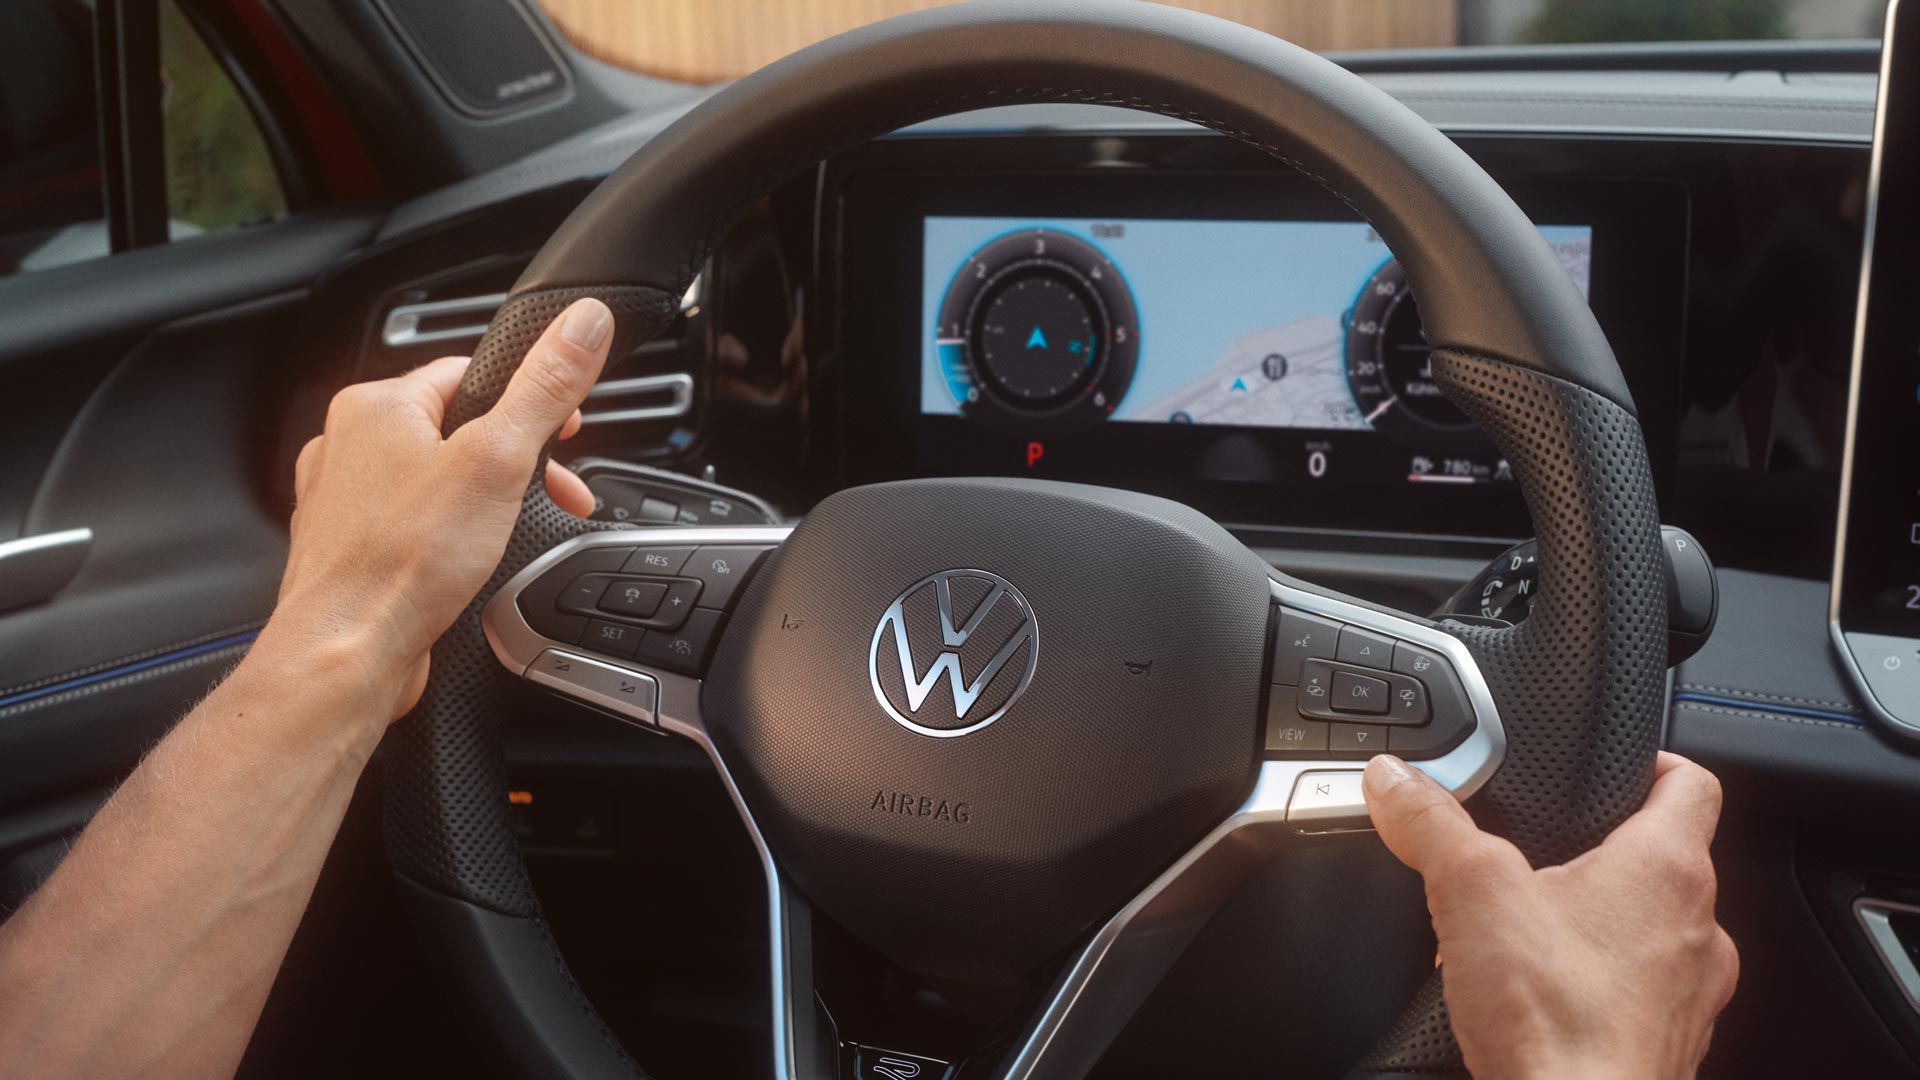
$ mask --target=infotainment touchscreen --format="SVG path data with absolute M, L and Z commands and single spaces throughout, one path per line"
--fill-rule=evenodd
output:
M 1833 638 L 1876 711 L 1898 731 L 1920 738 L 1920 318 L 1920 134 L 1920 0 L 1902 0 L 1889 10 L 1884 43 L 1845 465 L 1842 508 L 1833 587 Z
M 1377 433 L 1384 441 L 1381 464 L 1411 482 L 1502 483 L 1512 478 L 1489 444 L 1436 387 L 1419 316 L 1406 276 L 1375 232 L 1363 222 L 927 216 L 923 223 L 922 342 L 919 411 L 926 416 L 952 416 L 1036 440 L 1073 434 L 1101 424 L 1183 425 Z M 1558 224 L 1540 229 L 1583 294 L 1589 293 L 1593 229 L 1585 224 Z M 1330 467 L 1326 452 L 1308 468 Z

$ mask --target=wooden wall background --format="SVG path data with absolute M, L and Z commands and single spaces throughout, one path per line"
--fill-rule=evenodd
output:
M 679 81 L 708 83 L 737 77 L 811 43 L 857 25 L 952 0 L 539 0 L 557 27 L 588 54 L 643 73 Z M 1163 0 L 1178 6 L 1198 9 L 1239 21 L 1317 50 L 1453 45 L 1457 41 L 1459 0 Z M 1135 3 L 1149 0 L 1108 0 L 1113 3 Z

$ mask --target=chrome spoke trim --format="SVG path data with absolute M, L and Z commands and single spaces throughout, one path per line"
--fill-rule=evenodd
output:
M 1289 823 L 1288 814 L 1301 780 L 1307 773 L 1358 775 L 1363 761 L 1263 760 L 1248 798 L 1238 809 L 1107 921 L 1070 965 L 1004 1073 L 1005 1080 L 1044 1080 L 1084 1076 L 1205 923 L 1254 871 L 1275 854 L 1304 840 L 1310 823 Z M 1285 606 L 1382 633 L 1441 652 L 1453 665 L 1473 707 L 1476 724 L 1466 741 L 1440 758 L 1411 763 L 1463 800 L 1477 792 L 1498 768 L 1507 750 L 1504 731 L 1488 685 L 1465 644 L 1448 633 L 1412 620 L 1275 580 L 1270 583 L 1274 600 Z
M 521 615 L 516 597 L 545 571 L 577 552 L 598 546 L 622 547 L 780 544 L 792 530 L 784 526 L 737 527 L 641 528 L 592 533 L 573 539 L 536 558 L 501 587 L 482 612 L 483 629 L 498 660 L 513 672 L 630 723 L 690 739 L 704 750 L 725 787 L 758 855 L 766 883 L 772 1007 L 770 1019 L 775 1080 L 806 1080 L 798 1061 L 785 913 L 787 900 L 782 875 L 728 768 L 708 735 L 700 707 L 702 680 L 629 661 L 597 656 L 582 648 L 553 641 L 533 630 Z M 547 652 L 570 656 L 599 667 L 618 668 L 657 686 L 651 707 L 613 702 L 597 694 L 582 695 L 573 688 L 530 673 L 533 662 Z

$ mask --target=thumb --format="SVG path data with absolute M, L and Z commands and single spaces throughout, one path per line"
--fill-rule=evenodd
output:
M 614 327 L 613 314 L 602 301 L 590 297 L 577 300 L 562 311 L 530 349 L 498 401 L 484 419 L 493 436 L 530 462 L 568 421 L 598 379 L 607 357 Z
M 1363 790 L 1371 817 L 1381 839 L 1398 859 L 1415 871 L 1425 875 L 1447 854 L 1475 844 L 1485 836 L 1457 800 L 1435 781 L 1393 755 L 1380 755 L 1370 759 L 1363 776 Z

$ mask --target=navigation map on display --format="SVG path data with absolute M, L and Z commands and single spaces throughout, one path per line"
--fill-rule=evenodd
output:
M 1405 277 L 1371 227 L 1355 222 L 1041 219 L 941 216 L 925 218 L 921 413 L 962 416 L 1006 426 L 1023 422 L 1075 426 L 1101 421 L 1390 431 L 1419 436 L 1471 427 L 1433 385 L 1426 343 Z M 1589 291 L 1592 229 L 1580 224 L 1541 227 L 1584 297 Z

